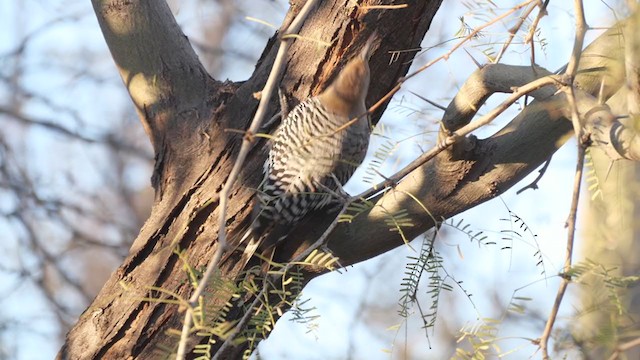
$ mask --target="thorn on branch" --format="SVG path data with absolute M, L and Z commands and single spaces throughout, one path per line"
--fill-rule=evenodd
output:
M 386 188 L 395 189 L 399 183 L 400 182 L 392 178 L 389 178 L 385 177 L 384 186 L 381 188 L 386 189 Z
M 558 274 L 559 277 L 567 281 L 572 281 L 572 275 L 566 272 L 562 272 Z
M 542 168 L 538 171 L 540 173 L 539 174 L 533 182 L 517 191 L 516 194 L 517 195 L 530 188 L 534 190 L 536 190 L 539 188 L 537 184 L 541 179 L 546 172 L 552 158 L 553 157 L 549 157 L 544 164 Z
M 482 69 L 484 65 L 480 64 L 469 52 L 465 47 L 464 49 L 463 49 L 470 58 L 474 64 L 475 64 L 478 69 Z
M 584 132 L 580 138 L 580 145 L 585 148 L 586 148 L 592 145 L 593 143 L 593 142 L 591 138 L 591 134 L 587 132 Z
M 447 109 L 447 107 L 439 104 L 420 95 L 410 90 L 409 91 L 409 92 L 420 99 L 437 108 L 441 110 L 446 111 Z
M 255 134 L 249 130 L 248 130 L 244 133 L 243 138 L 243 140 L 245 140 L 249 142 L 253 142 L 255 139 Z

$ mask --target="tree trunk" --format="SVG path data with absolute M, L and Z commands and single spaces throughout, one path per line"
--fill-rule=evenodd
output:
M 224 184 L 236 157 L 242 135 L 226 130 L 246 128 L 258 104 L 254 94 L 261 91 L 273 63 L 278 43 L 276 35 L 268 42 L 251 78 L 244 82 L 220 82 L 210 78 L 199 62 L 188 41 L 183 35 L 165 2 L 92 0 L 102 30 L 113 57 L 155 150 L 156 163 L 152 180 L 156 195 L 152 213 L 133 244 L 128 257 L 111 277 L 68 335 L 58 358 L 97 359 L 154 358 L 175 349 L 179 340 L 170 329 L 180 330 L 183 316 L 179 306 L 143 299 L 168 297 L 150 287 L 161 288 L 188 298 L 192 290 L 183 267 L 184 263 L 174 251 L 177 247 L 185 251 L 187 263 L 195 269 L 204 268 L 216 248 L 218 203 L 216 196 Z M 402 52 L 397 60 L 390 65 L 387 50 L 417 49 L 441 1 L 409 1 L 409 8 L 390 10 L 366 10 L 349 1 L 323 1 L 302 26 L 301 36 L 332 43 L 325 49 L 310 41 L 294 41 L 280 85 L 299 100 L 318 93 L 344 62 L 355 54 L 354 44 L 362 43 L 374 30 L 385 36 L 371 63 L 372 73 L 376 75 L 369 93 L 369 103 L 385 94 L 407 70 L 415 52 Z M 261 180 L 261 169 L 266 155 L 265 140 L 255 142 L 241 177 L 231 196 L 228 209 L 230 234 L 241 227 L 249 215 L 253 190 Z M 242 269 L 236 267 L 237 253 L 220 265 L 224 278 L 235 278 Z M 289 23 L 305 1 L 294 1 L 284 23 Z M 236 358 L 244 350 L 240 346 L 226 358 Z M 279 110 L 274 98 L 270 107 L 270 116 Z M 372 118 L 377 122 L 382 112 L 382 108 Z
M 254 95 L 262 90 L 276 54 L 278 42 L 276 35 L 268 42 L 252 76 L 245 82 L 220 82 L 209 77 L 173 18 L 166 3 L 161 1 L 92 0 L 105 39 L 155 150 L 156 163 L 152 180 L 156 195 L 152 213 L 132 245 L 129 256 L 115 272 L 69 333 L 57 357 L 63 359 L 148 359 L 164 356 L 176 349 L 184 315 L 180 306 L 163 300 L 175 300 L 171 293 L 187 300 L 193 290 L 184 266 L 199 270 L 206 266 L 217 246 L 218 195 L 234 163 L 242 138 L 240 131 L 245 130 L 258 104 Z M 463 151 L 446 151 L 411 173 L 391 191 L 372 198 L 376 205 L 348 223 L 342 223 L 330 235 L 328 246 L 344 266 L 368 259 L 405 243 L 397 232 L 390 232 L 384 220 L 391 213 L 405 210 L 414 225 L 402 230 L 409 239 L 426 231 L 442 218 L 447 218 L 496 196 L 508 189 L 550 157 L 564 142 L 571 131 L 571 123 L 553 110 L 564 103 L 538 101 L 528 106 L 516 119 L 490 138 L 473 142 Z M 323 1 L 305 22 L 300 33 L 303 37 L 329 42 L 330 46 L 321 49 L 315 42 L 298 40 L 292 43 L 280 85 L 299 100 L 320 92 L 345 61 L 351 58 L 372 32 L 376 31 L 383 40 L 370 61 L 372 81 L 366 104 L 371 105 L 388 92 L 407 71 L 415 52 L 405 50 L 418 48 L 442 0 L 407 0 L 408 7 L 399 9 L 367 9 L 349 1 Z M 262 178 L 261 170 L 266 154 L 265 140 L 256 140 L 229 201 L 227 226 L 229 234 L 237 234 L 247 226 L 254 190 Z M 316 214 L 300 224 L 276 251 L 275 260 L 284 263 L 307 249 L 333 220 L 335 214 Z M 220 265 L 218 278 L 235 280 L 244 269 L 237 263 L 242 252 L 232 252 Z M 213 287 L 204 298 L 219 309 L 229 300 L 229 290 Z M 225 319 L 231 322 L 244 314 L 241 300 L 235 300 Z M 221 358 L 238 359 L 249 345 L 244 343 L 227 350 Z M 595 94 L 599 87 L 598 79 L 588 81 L 585 76 L 581 85 L 584 91 Z M 288 24 L 304 2 L 295 0 L 283 23 Z M 303 284 L 327 270 L 305 269 Z M 187 349 L 209 340 L 194 333 Z M 384 105 L 371 116 L 375 124 L 384 110 Z M 278 105 L 271 99 L 270 115 L 277 113 Z M 394 61 L 390 61 L 390 51 L 399 51 Z M 239 237 L 229 236 L 232 248 Z M 219 341 L 209 350 L 215 354 Z M 370 1 L 368 5 L 378 5 L 383 1 Z M 582 61 L 583 68 L 590 66 L 588 61 Z

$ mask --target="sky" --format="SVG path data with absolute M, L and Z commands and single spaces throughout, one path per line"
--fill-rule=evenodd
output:
M 554 157 L 537 190 L 515 195 L 516 191 L 533 180 L 535 172 L 501 197 L 454 217 L 500 242 L 505 227 L 518 226 L 511 221 L 509 210 L 521 218 L 532 231 L 515 242 L 511 251 L 500 250 L 498 246 L 480 246 L 452 228 L 446 228 L 437 249 L 445 257 L 445 268 L 472 295 L 471 300 L 458 288 L 442 296 L 440 313 L 451 318 L 447 322 L 459 326 L 474 324 L 480 318 L 500 316 L 513 295 L 533 298 L 529 303 L 531 312 L 548 313 L 558 284 L 556 273 L 562 268 L 566 230 L 564 225 L 569 209 L 576 152 L 575 141 L 569 141 Z M 77 129 L 97 139 L 111 131 L 114 119 L 126 118 L 126 126 L 139 126 L 93 15 L 89 1 L 22 1 L 0 0 L 0 66 L 14 66 L 7 55 L 25 35 L 34 38 L 28 45 L 23 83 L 26 88 L 82 115 L 82 121 L 71 111 L 52 111 L 53 106 L 36 98 L 25 107 L 29 114 Z M 445 323 L 438 321 L 430 350 L 415 314 L 405 323 L 396 313 L 406 258 L 415 254 L 411 248 L 402 246 L 390 252 L 337 273 L 328 274 L 315 279 L 305 288 L 303 295 L 319 316 L 314 329 L 308 333 L 304 325 L 280 320 L 269 339 L 260 346 L 260 353 L 266 359 L 344 359 L 350 353 L 353 359 L 390 359 L 409 346 L 415 358 L 442 358 L 437 339 Z M 417 92 L 444 105 L 473 69 L 465 52 L 458 52 L 445 62 L 440 62 L 407 83 L 402 91 L 394 97 L 382 121 L 397 149 L 384 166 L 383 173 L 391 174 L 409 162 L 431 144 L 440 112 L 408 92 Z M 74 189 L 80 193 L 93 191 L 105 182 L 100 164 L 94 160 L 105 156 L 97 146 L 84 143 L 66 143 L 67 139 L 41 128 L 21 128 L 0 116 L 0 121 L 15 130 L 16 140 L 28 140 L 21 154 L 38 176 L 43 195 L 69 193 L 70 182 L 60 175 L 71 171 L 75 176 Z M 18 324 L 12 332 L 1 332 L 2 340 L 15 346 L 10 359 L 38 359 L 54 357 L 60 345 L 56 320 L 36 286 L 0 270 L 0 319 Z M 214 75 L 218 79 L 243 80 L 249 76 L 266 40 L 274 30 L 238 16 L 224 43 L 225 50 L 241 57 L 222 57 Z M 558 69 L 568 59 L 574 35 L 571 2 L 551 1 L 548 15 L 539 24 L 547 47 L 538 51 L 537 63 L 550 70 Z M 416 58 L 413 69 L 446 52 L 449 46 L 433 47 L 445 39 L 451 39 L 459 28 L 460 15 L 474 25 L 478 23 L 460 1 L 445 0 L 423 44 L 428 50 Z M 202 38 L 197 22 L 219 20 L 216 8 L 189 1 L 172 1 L 171 5 L 186 35 L 195 42 Z M 19 243 L 23 234 L 5 218 L 0 221 L 0 250 L 11 257 L 3 266 L 11 267 L 18 261 L 34 271 L 41 271 Z M 535 354 L 535 347 L 523 339 L 540 337 L 540 324 L 515 327 L 508 325 L 502 332 L 519 336 L 500 343 L 503 350 L 519 349 L 511 359 Z M 286 10 L 284 1 L 264 1 L 255 6 L 246 6 L 241 13 L 274 24 L 280 24 Z M 615 16 L 603 1 L 586 1 L 587 20 L 594 28 L 610 25 Z M 132 189 L 148 188 L 151 167 L 146 163 L 128 166 L 128 182 Z M 515 50 L 504 59 L 507 64 L 528 64 L 528 52 L 514 45 Z M 517 112 L 512 110 L 486 128 L 475 133 L 480 137 L 489 136 Z M 347 186 L 348 191 L 355 193 L 367 189 L 362 168 Z M 385 313 L 378 318 L 363 315 L 360 311 L 364 305 L 375 306 Z M 0 209 L 10 208 L 15 202 L 10 193 L 0 192 Z M 53 236 L 67 237 L 60 228 L 42 223 Z M 571 300 L 561 309 L 560 326 L 565 316 L 572 315 Z M 386 140 L 378 136 L 372 139 L 369 155 Z M 544 270 L 539 266 L 534 255 L 538 247 L 544 255 Z M 0 87 L 0 104 L 11 96 L 4 87 Z M 68 298 L 70 305 L 83 310 L 81 299 Z M 496 33 L 486 33 L 498 41 L 505 28 L 496 27 Z M 104 236 L 113 242 L 117 236 L 105 228 Z M 504 305 L 496 309 L 496 299 L 489 289 L 499 289 L 497 302 Z M 588 33 L 586 44 L 600 32 L 595 30 Z M 471 55 L 483 61 L 479 51 L 470 48 Z M 498 96 L 482 109 L 498 103 L 503 97 Z M 425 289 L 421 301 L 429 304 Z M 411 137 L 426 130 L 423 136 Z

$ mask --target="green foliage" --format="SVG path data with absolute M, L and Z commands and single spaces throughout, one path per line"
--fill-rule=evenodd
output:
M 505 310 L 501 316 L 497 318 L 489 318 L 485 317 L 474 323 L 467 324 L 460 329 L 457 340 L 458 346 L 453 358 L 458 359 L 471 359 L 502 358 L 519 350 L 518 348 L 507 351 L 503 351 L 499 344 L 504 338 L 499 336 L 501 327 L 510 316 L 521 316 L 526 314 L 526 304 L 533 299 L 529 297 L 516 296 L 521 289 L 517 289 L 513 293 Z
M 389 231 L 398 232 L 402 238 L 405 244 L 409 246 L 409 239 L 405 236 L 404 229 L 415 226 L 414 225 L 413 221 L 409 215 L 409 212 L 405 209 L 401 209 L 397 211 L 389 211 L 383 207 L 379 207 L 385 216 L 384 219 L 385 224 L 389 227 Z M 371 210 L 375 205 L 371 200 L 361 199 L 350 204 L 344 214 L 339 215 L 338 222 L 350 222 L 363 213 Z
M 335 270 L 338 263 L 339 259 L 329 252 L 321 251 L 315 248 L 300 265 L 316 267 L 324 268 L 330 271 Z M 301 288 L 298 290 L 302 290 Z
M 591 149 L 587 148 L 585 151 L 585 160 L 584 164 L 585 168 L 585 181 L 588 185 L 588 189 L 591 194 L 591 200 L 593 201 L 597 199 L 603 200 L 603 194 L 602 189 L 600 185 L 600 181 L 595 167 Z
M 486 318 L 472 324 L 466 325 L 460 330 L 460 335 L 456 343 L 467 342 L 471 350 L 466 350 L 461 347 L 456 348 L 455 358 L 459 359 L 480 360 L 487 358 L 491 358 L 496 354 L 500 354 L 501 350 L 496 342 L 500 321 L 495 319 Z
M 610 308 L 613 307 L 618 315 L 624 315 L 626 311 L 626 307 L 622 302 L 621 297 L 623 290 L 640 282 L 640 276 L 621 276 L 617 275 L 619 270 L 615 267 L 607 267 L 588 258 L 587 260 L 574 265 L 568 272 L 562 275 L 572 278 L 575 282 L 585 284 L 594 290 L 592 294 L 596 298 L 600 297 L 602 293 L 607 300 L 603 305 Z M 594 283 L 600 284 L 603 286 L 594 286 Z M 596 309 L 600 310 L 602 305 L 599 305 Z
M 429 342 L 429 330 L 433 331 L 435 327 L 440 297 L 442 291 L 452 291 L 456 287 L 460 289 L 470 301 L 475 309 L 475 306 L 471 300 L 471 294 L 467 292 L 462 285 L 462 281 L 458 281 L 446 271 L 443 265 L 443 257 L 432 247 L 438 232 L 434 232 L 432 237 L 429 240 L 426 235 L 422 242 L 421 247 L 417 256 L 408 256 L 408 262 L 405 268 L 405 276 L 402 281 L 401 286 L 401 296 L 399 300 L 399 315 L 406 319 L 416 310 L 421 318 L 427 339 Z M 424 275 L 428 280 L 427 287 L 425 292 L 430 300 L 430 306 L 424 310 L 418 297 L 420 282 Z
M 193 324 L 190 333 L 195 334 L 201 339 L 192 352 L 194 360 L 207 360 L 212 358 L 212 349 L 220 341 L 225 341 L 233 334 L 233 343 L 248 342 L 248 348 L 242 358 L 248 358 L 261 340 L 266 338 L 275 325 L 277 318 L 283 315 L 283 309 L 291 308 L 292 321 L 305 325 L 309 333 L 317 328 L 318 315 L 314 313 L 315 308 L 309 305 L 309 299 L 301 301 L 300 296 L 304 283 L 304 276 L 300 267 L 320 267 L 330 270 L 334 270 L 339 259 L 327 252 L 315 250 L 306 259 L 287 269 L 286 264 L 270 263 L 272 269 L 265 275 L 259 265 L 242 273 L 237 279 L 225 279 L 218 270 L 211 277 L 204 293 L 194 306 L 178 294 L 153 286 L 148 287 L 149 295 L 140 300 L 176 305 L 184 308 L 191 307 Z M 235 307 L 246 307 L 259 296 L 260 304 L 253 310 L 246 326 L 238 328 L 239 320 L 227 321 L 229 311 Z M 195 290 L 199 284 L 202 274 L 190 265 L 184 251 L 176 248 L 175 253 L 182 262 L 186 277 L 186 283 Z M 176 338 L 176 348 L 159 349 L 169 358 L 174 358 L 181 332 L 175 328 L 166 332 Z M 122 282 L 123 291 L 132 291 L 127 283 Z M 276 303 L 270 303 L 273 299 L 275 294 Z M 281 277 L 277 282 L 272 280 Z
M 389 134 L 389 130 L 387 126 L 382 123 L 376 125 L 371 134 L 372 137 L 377 137 L 382 139 L 383 143 L 376 148 L 373 154 L 373 158 L 368 163 L 365 171 L 365 175 L 362 177 L 362 181 L 368 184 L 374 184 L 380 176 L 384 178 L 380 170 L 388 159 L 394 154 L 398 147 L 398 142 L 394 141 Z
M 543 36 L 542 29 L 540 28 L 536 28 L 533 35 L 534 35 L 535 42 L 538 44 L 541 50 L 544 55 L 547 55 L 547 49 L 548 43 L 547 39 Z
M 349 223 L 353 221 L 356 217 L 367 211 L 371 210 L 376 204 L 372 201 L 364 199 L 360 199 L 353 202 L 349 205 L 344 213 L 339 216 L 338 222 L 345 222 Z
M 405 276 L 402 280 L 401 287 L 401 295 L 399 303 L 400 306 L 399 315 L 404 318 L 409 317 L 412 305 L 417 301 L 416 296 L 421 277 L 424 272 L 431 270 L 433 275 L 435 269 L 435 275 L 429 278 L 438 278 L 437 267 L 431 266 L 430 261 L 432 254 L 433 238 L 430 242 L 425 238 L 422 243 L 418 257 L 408 256 L 409 261 L 405 267 Z
M 414 226 L 412 220 L 409 216 L 407 209 L 402 209 L 395 212 L 390 212 L 383 209 L 385 216 L 385 224 L 389 227 L 391 232 L 398 232 L 406 245 L 410 245 L 409 244 L 410 239 L 407 238 L 404 233 L 403 228 L 412 227 Z
M 501 316 L 494 318 L 481 316 L 472 299 L 472 295 L 465 287 L 462 281 L 458 281 L 447 270 L 442 257 L 434 248 L 434 242 L 438 234 L 437 230 L 431 238 L 423 240 L 417 256 L 409 256 L 401 286 L 401 295 L 399 301 L 399 314 L 404 320 L 415 313 L 419 314 L 426 332 L 426 339 L 430 342 L 429 329 L 432 333 L 436 324 L 442 291 L 461 291 L 478 314 L 479 322 L 466 325 L 460 330 L 455 358 L 464 359 L 479 359 L 500 357 L 519 350 L 515 349 L 504 352 L 499 343 L 504 339 L 498 337 L 500 328 L 504 321 L 514 316 L 522 316 L 527 314 L 527 304 L 532 298 L 517 295 L 521 289 L 514 291 Z M 500 220 L 502 224 L 507 223 L 508 227 L 500 231 L 502 241 L 507 241 L 509 245 L 500 246 L 500 250 L 507 250 L 511 251 L 516 240 L 534 247 L 535 251 L 533 255 L 536 261 L 536 267 L 540 267 L 543 278 L 546 273 L 542 253 L 537 241 L 537 236 L 521 217 L 508 209 L 509 217 Z M 445 226 L 463 234 L 471 241 L 481 246 L 498 245 L 497 241 L 492 239 L 483 231 L 475 229 L 463 220 L 448 219 L 439 223 L 438 229 Z M 429 306 L 425 307 L 421 302 L 419 294 L 421 289 L 420 284 L 422 279 L 428 280 L 422 291 L 428 296 Z
M 401 296 L 399 300 L 399 315 L 403 318 L 407 318 L 412 314 L 414 306 L 417 307 L 426 329 L 434 326 L 437 312 L 439 296 L 444 284 L 439 272 L 442 265 L 442 260 L 440 256 L 434 253 L 433 248 L 436 233 L 435 232 L 431 240 L 424 236 L 418 256 L 408 256 L 408 262 L 405 268 L 405 276 L 402 280 L 401 287 Z M 428 314 L 423 312 L 417 297 L 420 281 L 425 271 L 428 275 L 429 281 L 428 287 L 431 300 L 430 312 Z M 429 340 L 429 334 L 427 330 L 427 340 Z M 444 288 L 451 289 L 445 285 Z
M 469 35 L 473 30 L 473 27 L 466 23 L 464 17 L 459 17 L 460 27 L 454 35 L 455 38 L 462 38 Z
M 533 255 L 536 262 L 536 267 L 540 267 L 540 275 L 546 276 L 546 270 L 544 262 L 543 254 L 539 245 L 537 238 L 538 237 L 526 223 L 523 219 L 508 208 L 505 203 L 509 217 L 507 218 L 501 218 L 500 221 L 508 223 L 509 227 L 508 229 L 504 229 L 499 232 L 503 235 L 502 240 L 513 244 L 514 240 L 518 240 L 534 247 L 535 251 Z M 511 249 L 512 245 L 503 247 L 501 249 Z M 529 239 L 533 242 L 528 242 L 527 239 Z
M 380 176 L 384 177 L 380 170 L 386 161 L 391 157 L 398 147 L 398 143 L 386 138 L 384 143 L 383 143 L 377 148 L 373 154 L 373 159 L 370 160 L 366 169 L 365 172 L 366 175 L 362 177 L 363 182 L 370 184 L 374 184 L 377 178 Z M 376 129 L 382 127 L 378 126 Z
M 470 241 L 477 241 L 479 245 L 490 245 L 495 244 L 495 242 L 489 241 L 487 236 L 485 235 L 483 231 L 476 231 L 472 229 L 470 224 L 464 222 L 464 218 L 457 221 L 456 222 L 453 218 L 443 221 L 443 225 L 463 233 L 468 237 Z
M 310 301 L 310 299 L 301 300 L 299 297 L 289 311 L 292 317 L 291 321 L 305 325 L 307 329 L 306 333 L 316 333 L 318 329 L 318 325 L 317 321 L 320 316 L 316 312 L 317 309 L 313 306 L 307 307 L 307 305 Z
M 638 315 L 629 312 L 630 307 L 629 288 L 636 287 L 640 282 L 640 275 L 620 275 L 621 269 L 611 266 L 607 266 L 592 259 L 588 259 L 572 266 L 570 270 L 561 275 L 571 278 L 573 282 L 583 287 L 585 292 L 588 292 L 588 301 L 583 301 L 582 307 L 577 309 L 576 318 L 580 318 L 580 324 L 599 324 L 595 327 L 586 329 L 578 327 L 573 328 L 571 332 L 572 336 L 565 340 L 566 347 L 578 347 L 586 351 L 592 351 L 596 349 L 609 349 L 605 351 L 612 351 L 623 342 L 638 337 L 637 324 L 634 318 Z

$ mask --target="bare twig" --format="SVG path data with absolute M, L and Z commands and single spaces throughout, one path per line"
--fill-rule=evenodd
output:
M 533 38 L 534 38 L 537 27 L 540 21 L 544 16 L 548 15 L 547 11 L 547 7 L 550 0 L 546 0 L 540 5 L 540 9 L 529 30 L 529 32 L 526 38 L 525 39 L 525 44 L 527 43 L 531 43 L 532 45 L 532 50 L 533 48 Z
M 548 76 L 536 80 L 515 90 L 506 100 L 487 114 L 481 117 L 475 121 L 466 125 L 445 138 L 434 148 L 426 152 L 388 179 L 375 185 L 357 196 L 357 198 L 366 198 L 398 182 L 411 172 L 430 160 L 446 148 L 451 145 L 458 139 L 467 135 L 481 127 L 488 124 L 524 95 L 532 92 L 545 86 L 559 83 L 556 76 Z
M 119 140 L 114 136 L 106 134 L 99 138 L 93 138 L 72 130 L 52 120 L 27 116 L 20 112 L 15 111 L 7 107 L 0 106 L 0 114 L 4 115 L 22 124 L 32 126 L 38 126 L 70 138 L 90 144 L 105 144 L 119 150 L 121 150 L 146 160 L 152 160 L 153 156 L 149 152 Z
M 626 84 L 628 89 L 627 102 L 627 107 L 629 115 L 633 117 L 640 116 L 640 37 L 637 35 L 640 30 L 640 6 L 633 2 L 629 1 L 629 9 L 633 15 L 629 19 L 629 32 L 630 36 L 625 36 L 625 62 Z
M 576 138 L 577 138 L 579 142 L 582 137 L 582 125 L 581 127 L 573 86 L 573 82 L 579 66 L 585 36 L 587 29 L 582 0 L 574 0 L 575 13 L 576 19 L 576 33 L 572 53 L 564 75 L 569 76 L 569 90 L 568 99 L 572 114 L 571 118 Z
M 640 346 L 640 338 L 636 338 L 636 339 L 629 341 L 618 346 L 617 346 L 615 350 L 612 354 L 608 359 L 609 360 L 615 360 L 619 358 L 621 354 L 635 347 L 636 347 Z
M 562 279 L 552 308 L 550 312 L 542 335 L 539 341 L 539 345 L 542 352 L 543 359 L 549 359 L 548 350 L 548 341 L 566 290 L 571 280 L 569 273 L 572 265 L 572 255 L 575 236 L 575 228 L 581 183 L 585 152 L 586 148 L 581 145 L 578 149 L 578 156 L 574 180 L 574 186 L 571 207 L 568 219 L 566 225 L 568 229 L 568 237 L 566 247 L 565 261 L 561 277 Z
M 508 39 L 504 42 L 502 47 L 498 54 L 492 63 L 499 63 L 499 62 L 506 51 L 511 44 L 515 36 L 531 13 L 538 6 L 542 7 L 544 5 L 538 0 L 538 4 L 531 4 L 524 12 L 520 17 L 519 21 L 515 25 L 509 29 L 509 35 Z
M 496 23 L 512 14 L 518 10 L 538 0 L 529 0 L 515 6 L 503 14 L 484 24 L 476 28 L 460 41 L 450 50 L 444 54 L 430 61 L 413 72 L 398 80 L 397 84 L 386 94 L 375 103 L 369 110 L 370 113 L 375 111 L 387 101 L 396 93 L 399 91 L 403 83 L 440 61 L 447 59 L 464 44 L 473 38 L 484 29 Z
M 185 358 L 186 345 L 191 328 L 191 324 L 193 320 L 193 308 L 198 306 L 198 301 L 208 282 L 228 246 L 226 236 L 226 221 L 227 205 L 229 194 L 239 174 L 243 164 L 255 139 L 252 135 L 258 132 L 262 122 L 267 113 L 268 103 L 275 89 L 284 67 L 286 54 L 290 45 L 290 39 L 285 39 L 286 35 L 297 33 L 300 29 L 304 21 L 317 4 L 318 0 L 308 0 L 284 33 L 280 38 L 281 42 L 271 71 L 263 89 L 257 110 L 250 126 L 244 138 L 237 158 L 226 182 L 220 193 L 218 244 L 198 286 L 189 300 L 190 305 L 186 312 L 176 359 L 181 360 Z
M 547 9 L 548 3 L 549 5 L 549 0 L 545 0 L 543 4 L 540 7 L 540 9 L 529 30 L 529 32 L 524 41 L 525 44 L 529 43 L 531 44 L 530 48 L 531 52 L 531 64 L 535 64 L 535 52 L 534 39 L 537 27 L 541 19 L 548 14 Z
M 568 275 L 572 265 L 572 255 L 575 236 L 575 227 L 579 198 L 586 146 L 586 140 L 584 137 L 574 91 L 573 83 L 580 61 L 584 39 L 587 28 L 582 0 L 574 0 L 575 13 L 576 19 L 576 32 L 574 45 L 570 60 L 566 70 L 565 75 L 569 77 L 570 81 L 566 90 L 567 98 L 571 111 L 571 118 L 578 145 L 578 156 L 574 180 L 574 186 L 571 207 L 567 222 L 568 232 L 565 259 L 562 278 L 552 309 L 549 315 L 539 343 L 543 359 L 549 359 L 548 342 L 561 304 L 565 293 L 568 286 L 571 281 L 570 275 Z
M 420 99 L 437 108 L 441 110 L 446 111 L 447 107 L 441 105 L 422 96 L 412 91 L 408 91 L 412 94 Z

